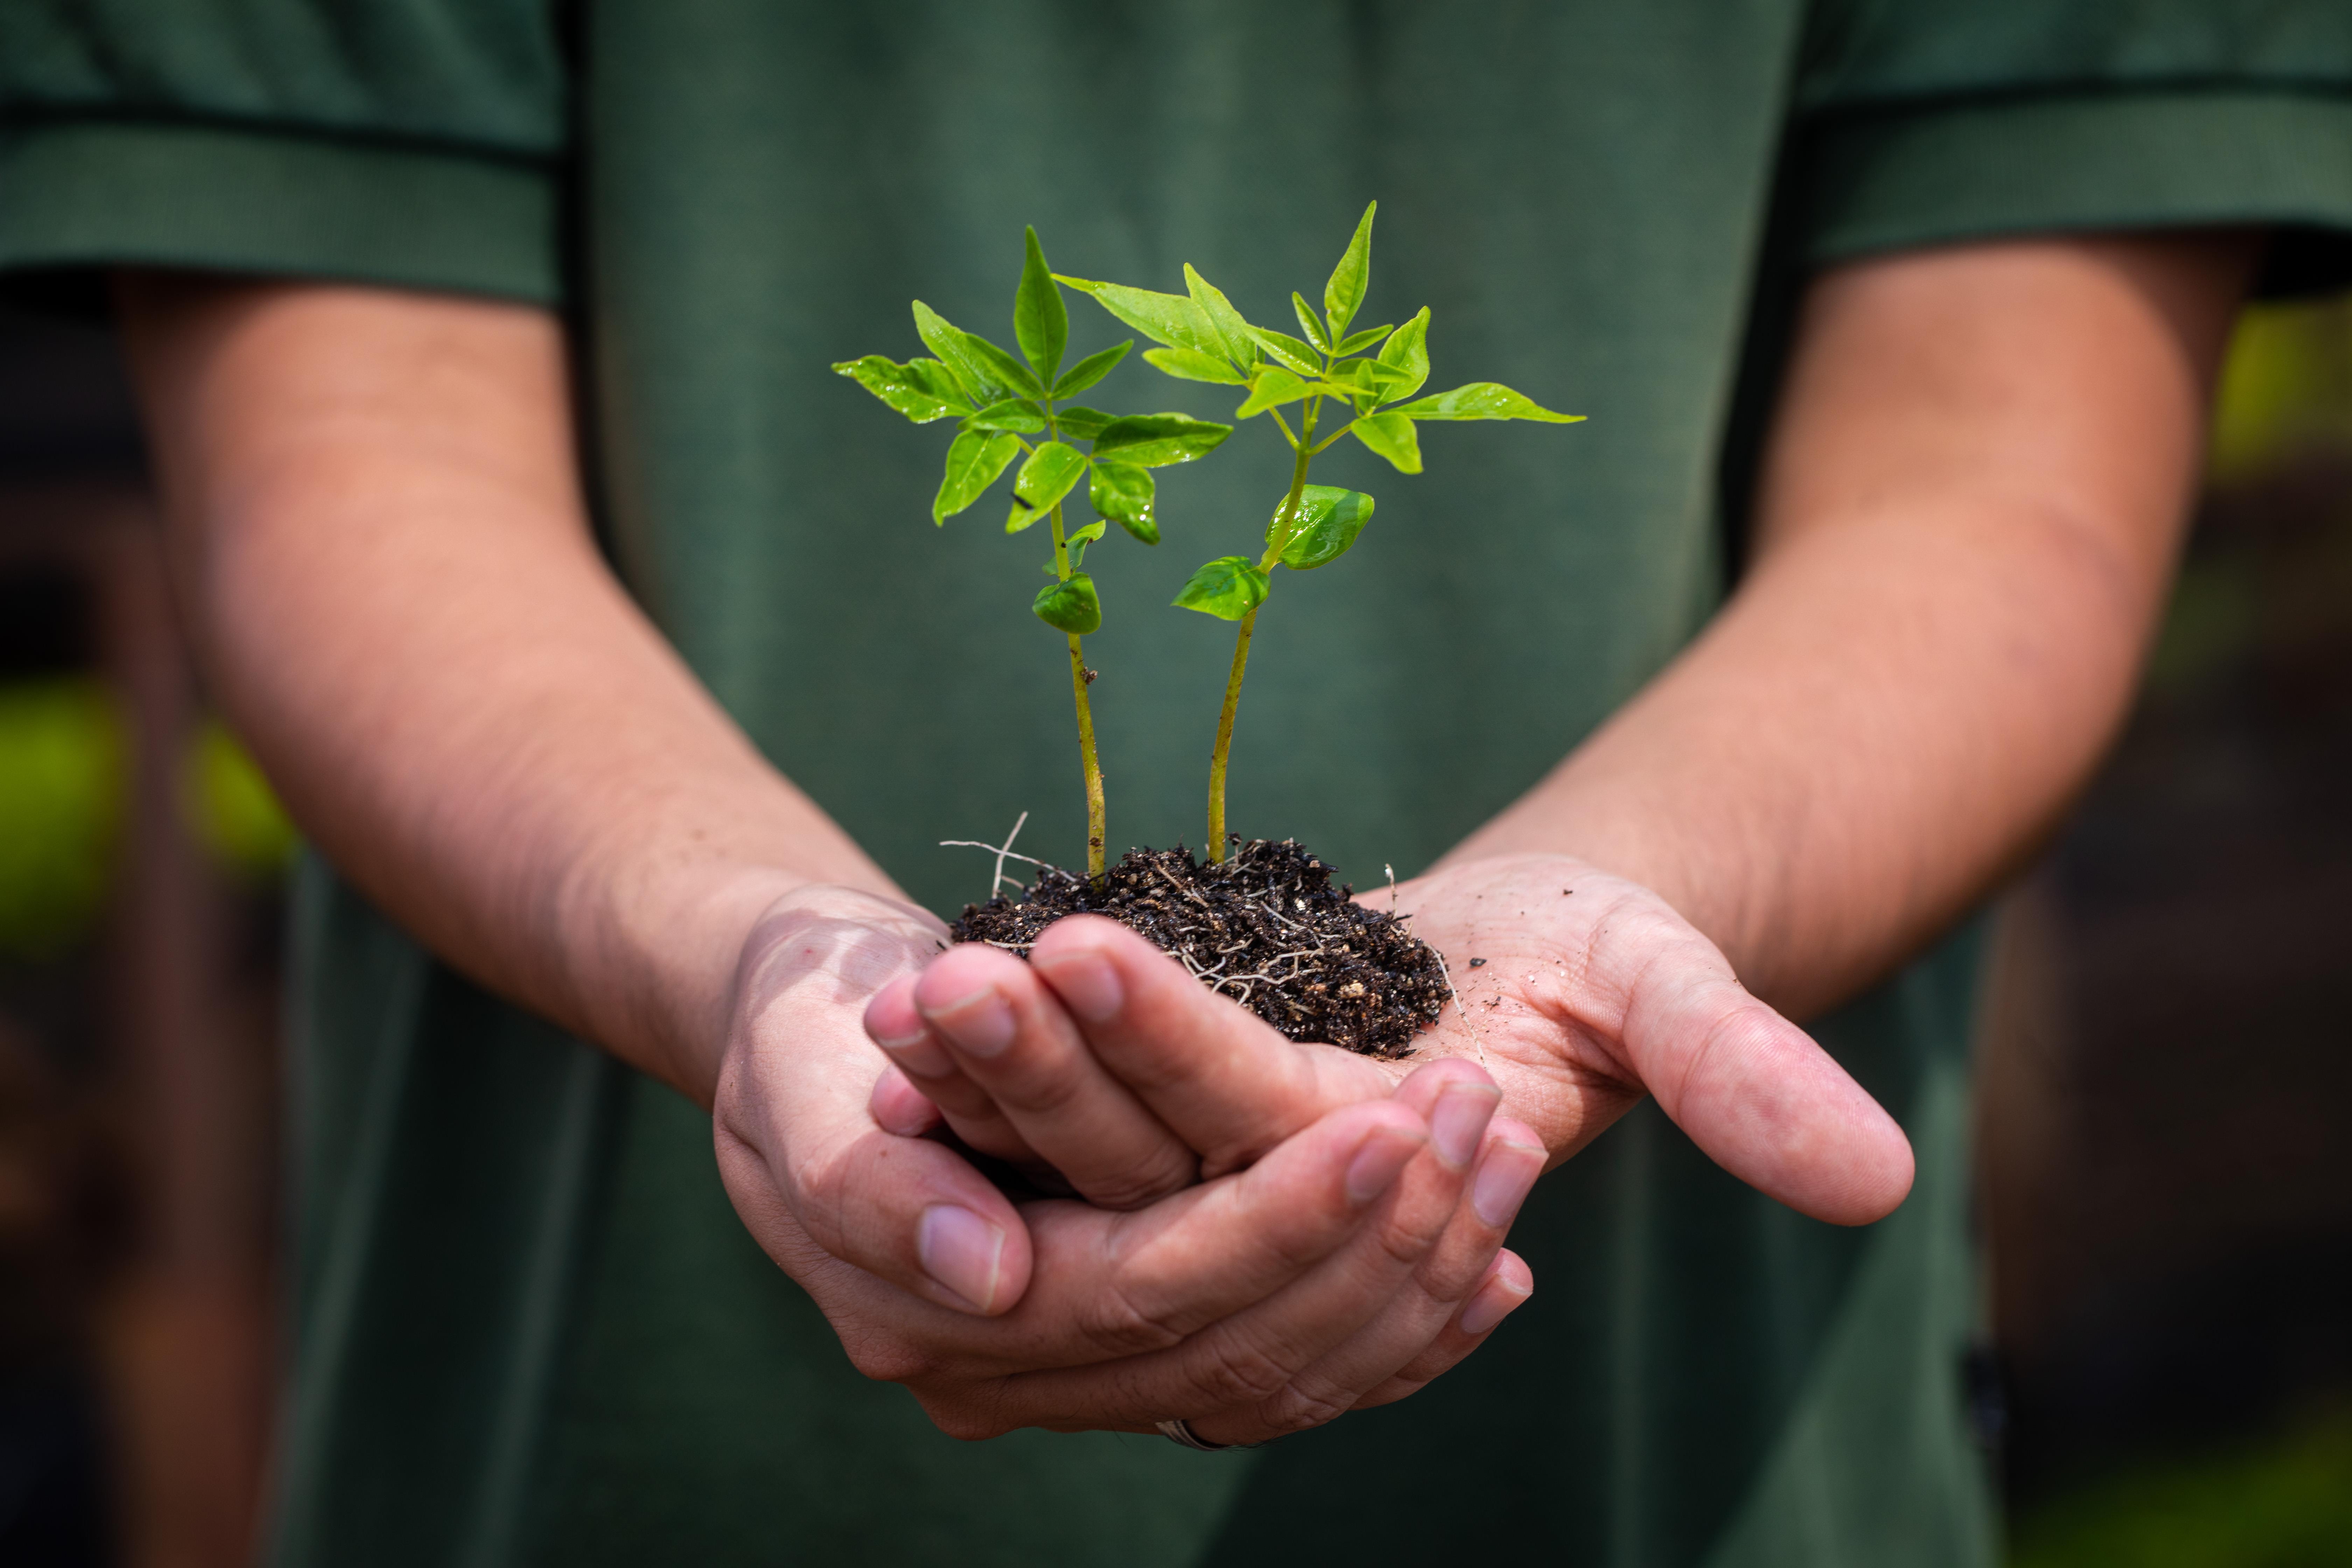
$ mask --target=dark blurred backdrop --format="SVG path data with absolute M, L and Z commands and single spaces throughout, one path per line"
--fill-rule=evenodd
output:
M 2342 995 L 2352 980 L 2352 310 L 2333 302 L 2259 310 L 2242 326 L 2227 378 L 2208 495 L 2141 703 L 2078 816 L 2003 904 L 1984 1013 L 1980 1127 L 1990 1337 L 1971 1392 L 2015 1517 L 2017 1560 L 2032 1564 L 2352 1564 L 2352 1016 Z M 205 711 L 163 584 L 128 389 L 100 327 L 0 311 L 0 1564 L 223 1568 L 247 1561 L 266 1479 L 277 1345 L 277 1016 L 283 879 L 296 840 L 248 761 Z

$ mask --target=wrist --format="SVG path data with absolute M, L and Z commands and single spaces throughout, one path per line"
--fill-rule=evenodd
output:
M 810 881 L 809 878 L 771 864 L 650 855 L 608 871 L 574 873 L 558 898 L 559 947 L 569 957 L 567 983 L 582 1022 L 597 1043 L 707 1108 L 718 1083 L 740 959 L 763 912 Z

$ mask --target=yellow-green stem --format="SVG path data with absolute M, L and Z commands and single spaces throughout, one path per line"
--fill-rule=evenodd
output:
M 1256 616 L 1255 607 L 1241 620 L 1213 752 L 1208 808 L 1208 861 L 1221 862 L 1226 855 L 1226 784 L 1232 734 Z M 1296 524 L 1311 455 L 1309 448 L 1318 418 L 1320 397 L 1309 399 L 1295 449 L 1294 479 L 1260 568 L 1270 571 L 1286 547 Z
M 1074 696 L 1077 719 L 1088 818 L 1087 861 L 1089 878 L 1100 878 L 1106 870 L 1106 811 L 1104 788 L 1087 695 L 1088 672 L 1085 667 L 1080 636 L 1069 634 L 1067 638 L 1071 663 Z
M 1099 878 L 1105 873 L 1107 832 L 1105 795 L 1088 697 L 1089 673 L 1085 664 L 1080 635 L 1066 634 L 1081 752 L 1088 821 L 1087 862 L 1089 879 Z M 1058 580 L 1067 581 L 1072 574 L 1066 539 L 1062 506 L 1057 502 L 1051 510 L 1049 520 L 1054 545 L 1055 566 Z
M 1213 863 L 1224 858 L 1226 844 L 1225 814 L 1226 777 L 1232 735 L 1240 692 L 1245 670 L 1256 612 L 1254 608 L 1241 620 L 1213 753 L 1208 816 L 1208 859 Z

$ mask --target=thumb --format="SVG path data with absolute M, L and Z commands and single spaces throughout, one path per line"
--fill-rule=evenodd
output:
M 1903 1202 L 1914 1177 L 1913 1152 L 1899 1125 L 1811 1037 L 1744 989 L 1719 949 L 1660 900 L 1644 891 L 1612 908 L 1600 923 L 1586 976 L 1601 1016 L 1586 1021 L 1618 1042 L 1625 1063 L 1673 1121 L 1721 1167 L 1792 1208 L 1826 1222 L 1853 1226 L 1882 1218 Z

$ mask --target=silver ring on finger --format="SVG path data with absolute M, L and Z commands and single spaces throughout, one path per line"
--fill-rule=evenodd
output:
M 1253 1448 L 1263 1445 L 1255 1443 L 1217 1443 L 1202 1438 L 1192 1428 L 1186 1419 L 1181 1417 L 1156 1422 L 1156 1428 L 1163 1436 L 1181 1447 L 1200 1452 L 1216 1452 Z

